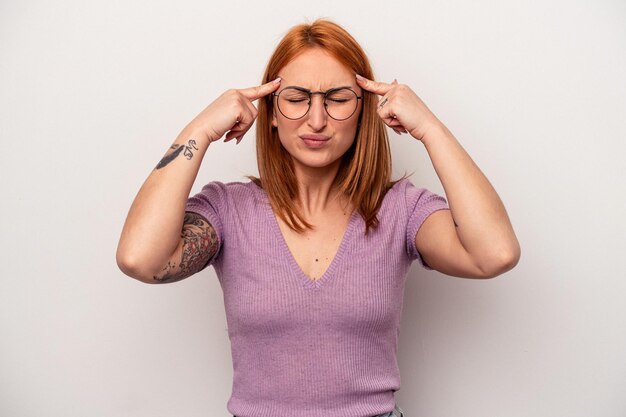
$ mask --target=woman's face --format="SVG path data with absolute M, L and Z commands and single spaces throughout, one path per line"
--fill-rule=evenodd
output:
M 292 157 L 296 166 L 321 168 L 339 164 L 341 157 L 350 147 L 354 141 L 356 133 L 357 125 L 362 106 L 362 100 L 357 100 L 357 109 L 349 118 L 339 121 L 330 117 L 323 106 L 323 94 L 312 94 L 311 99 L 311 106 L 305 116 L 296 120 L 289 119 L 282 114 L 277 107 L 278 98 L 274 96 L 274 112 L 271 125 L 277 127 L 280 140 L 283 146 Z M 361 98 L 363 94 L 362 89 L 357 86 L 354 73 L 322 49 L 314 48 L 299 55 L 279 71 L 279 75 L 282 79 L 276 95 L 289 86 L 297 86 L 314 91 L 325 91 L 336 87 L 349 86 Z M 308 143 L 301 137 L 305 135 L 322 135 L 329 140 Z

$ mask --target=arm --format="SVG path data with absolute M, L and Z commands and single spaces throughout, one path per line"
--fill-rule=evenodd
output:
M 516 265 L 520 257 L 520 247 L 503 204 L 498 195 L 487 179 L 449 130 L 442 123 L 438 123 L 432 128 L 428 129 L 421 139 L 425 146 L 435 170 L 441 181 L 448 199 L 450 210 L 442 210 L 431 214 L 421 226 L 416 236 L 416 246 L 426 263 L 434 269 L 450 275 L 472 278 L 491 278 L 508 271 Z
M 212 225 L 202 216 L 196 213 L 186 212 L 183 227 L 181 239 L 179 245 L 163 267 L 156 275 L 153 275 L 149 281 L 144 278 L 144 282 L 153 283 L 169 283 L 179 281 L 192 275 L 200 271 L 206 267 L 210 259 L 217 253 L 218 245 L 218 237 Z
M 176 266 L 183 260 L 182 253 L 191 243 L 190 239 L 185 243 L 185 234 L 190 238 L 188 233 L 211 234 L 207 226 L 199 226 L 196 218 L 185 216 L 185 206 L 194 181 L 197 175 L 203 156 L 209 145 L 210 141 L 203 132 L 191 129 L 188 125 L 179 135 L 174 143 L 143 184 L 131 206 L 122 231 L 116 254 L 116 260 L 119 267 L 125 274 L 145 282 L 153 282 L 157 276 L 168 275 L 164 270 L 171 261 L 176 260 Z M 205 248 L 210 246 L 209 242 L 205 241 Z
M 433 213 L 424 222 L 416 234 L 415 246 L 425 262 L 434 269 L 452 275 L 464 277 L 494 277 L 516 266 L 520 256 L 520 247 L 502 202 L 489 182 L 449 130 L 444 126 L 407 84 L 398 84 L 396 80 L 390 84 L 366 79 L 357 74 L 357 83 L 365 90 L 382 96 L 377 111 L 383 122 L 399 134 L 408 133 L 414 138 L 423 142 L 445 190 L 450 209 Z
M 212 102 L 185 127 L 167 153 L 155 168 L 141 188 L 129 211 L 117 249 L 116 258 L 118 266 L 125 274 L 145 282 L 170 282 L 184 278 L 197 268 L 199 263 L 205 263 L 207 255 L 213 256 L 210 249 L 216 244 L 210 237 L 216 233 L 205 220 L 192 215 L 185 216 L 186 203 L 204 155 L 210 143 L 218 140 L 226 133 L 226 142 L 237 137 L 237 144 L 253 124 L 258 112 L 252 102 L 275 91 L 280 86 L 280 78 L 262 85 L 239 90 L 229 89 Z M 208 253 L 199 253 L 202 248 Z

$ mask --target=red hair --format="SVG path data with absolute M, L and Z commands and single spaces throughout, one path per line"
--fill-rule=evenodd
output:
M 407 176 L 391 182 L 391 156 L 388 136 L 383 122 L 377 113 L 377 99 L 375 95 L 364 91 L 361 113 L 354 143 L 343 155 L 333 186 L 349 199 L 366 223 L 366 236 L 370 227 L 378 227 L 377 214 L 385 194 L 394 184 Z M 294 171 L 292 158 L 282 145 L 278 136 L 278 132 L 271 124 L 273 113 L 272 94 L 259 100 L 256 127 L 257 162 L 260 177 L 246 176 L 264 189 L 274 210 L 289 227 L 299 233 L 314 227 L 305 220 L 294 200 L 298 195 L 298 186 Z M 266 83 L 278 77 L 279 71 L 300 54 L 312 48 L 322 48 L 349 69 L 369 79 L 375 79 L 366 54 L 354 38 L 339 25 L 326 19 L 318 19 L 310 24 L 300 24 L 292 27 L 280 42 L 269 60 L 262 81 Z

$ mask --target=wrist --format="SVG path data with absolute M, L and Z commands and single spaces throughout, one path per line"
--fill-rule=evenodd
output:
M 198 145 L 205 148 L 209 146 L 212 142 L 218 139 L 211 138 L 204 130 L 196 127 L 192 125 L 187 125 L 181 132 L 178 137 L 177 140 L 187 141 L 191 139 L 195 140 Z
M 422 136 L 421 141 L 426 147 L 432 142 L 437 141 L 439 137 L 446 134 L 447 129 L 444 124 L 438 121 L 428 126 L 424 131 Z

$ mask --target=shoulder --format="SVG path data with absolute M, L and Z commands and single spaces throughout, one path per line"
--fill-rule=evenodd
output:
M 411 182 L 406 178 L 402 178 L 398 180 L 390 181 L 386 187 L 384 192 L 379 196 L 376 205 L 376 218 L 380 224 L 373 229 L 393 229 L 395 224 L 406 223 L 407 215 L 406 190 Z M 360 210 L 362 222 L 367 222 L 366 218 Z
M 403 178 L 395 181 L 392 185 L 387 191 L 383 198 L 383 204 L 391 204 L 395 206 L 405 205 L 410 198 L 406 198 L 411 196 L 417 191 L 425 189 L 419 189 L 407 178 Z
M 416 187 L 409 178 L 404 178 L 393 185 L 391 191 L 393 192 L 391 200 L 394 208 L 406 226 L 406 231 L 407 247 L 415 260 L 417 256 L 414 245 L 417 232 L 424 221 L 433 213 L 440 210 L 448 208 L 447 200 L 443 196 L 433 192 L 424 187 Z
M 217 194 L 224 198 L 237 199 L 253 196 L 257 196 L 265 192 L 252 181 L 245 182 L 237 181 L 226 182 L 218 181 L 212 181 L 202 186 L 202 193 L 208 193 Z
M 420 188 L 416 187 L 412 181 L 408 178 L 402 178 L 395 181 L 388 191 L 392 195 L 396 197 L 404 197 L 408 193 L 414 190 L 420 190 L 418 191 L 427 190 L 424 188 Z
M 408 179 L 404 179 L 399 188 L 399 193 L 404 199 L 405 205 L 409 213 L 422 212 L 427 208 L 432 208 L 435 206 L 443 206 L 447 207 L 447 201 L 445 197 L 430 190 L 424 187 L 419 187 L 415 185 Z
M 397 194 L 404 194 L 406 188 L 413 185 L 409 178 L 403 178 L 401 179 L 396 181 L 390 189 L 389 191 L 391 191 Z
M 229 212 L 244 210 L 258 205 L 258 202 L 262 200 L 264 191 L 251 181 L 249 182 L 233 181 L 229 182 L 217 181 L 211 181 L 203 186 L 201 190 L 188 199 L 186 206 L 186 211 L 196 211 L 200 210 L 202 214 L 209 209 L 224 215 Z
M 212 181 L 202 187 L 202 191 L 196 195 L 211 201 L 225 211 L 231 211 L 241 212 L 258 209 L 259 206 L 268 202 L 268 198 L 264 190 L 252 181 L 232 181 L 228 182 L 216 181 Z
M 267 197 L 265 192 L 262 188 L 252 181 L 233 181 L 222 184 L 229 198 L 232 202 L 239 204 L 244 204 L 249 203 L 255 205 L 260 201 L 265 201 Z

